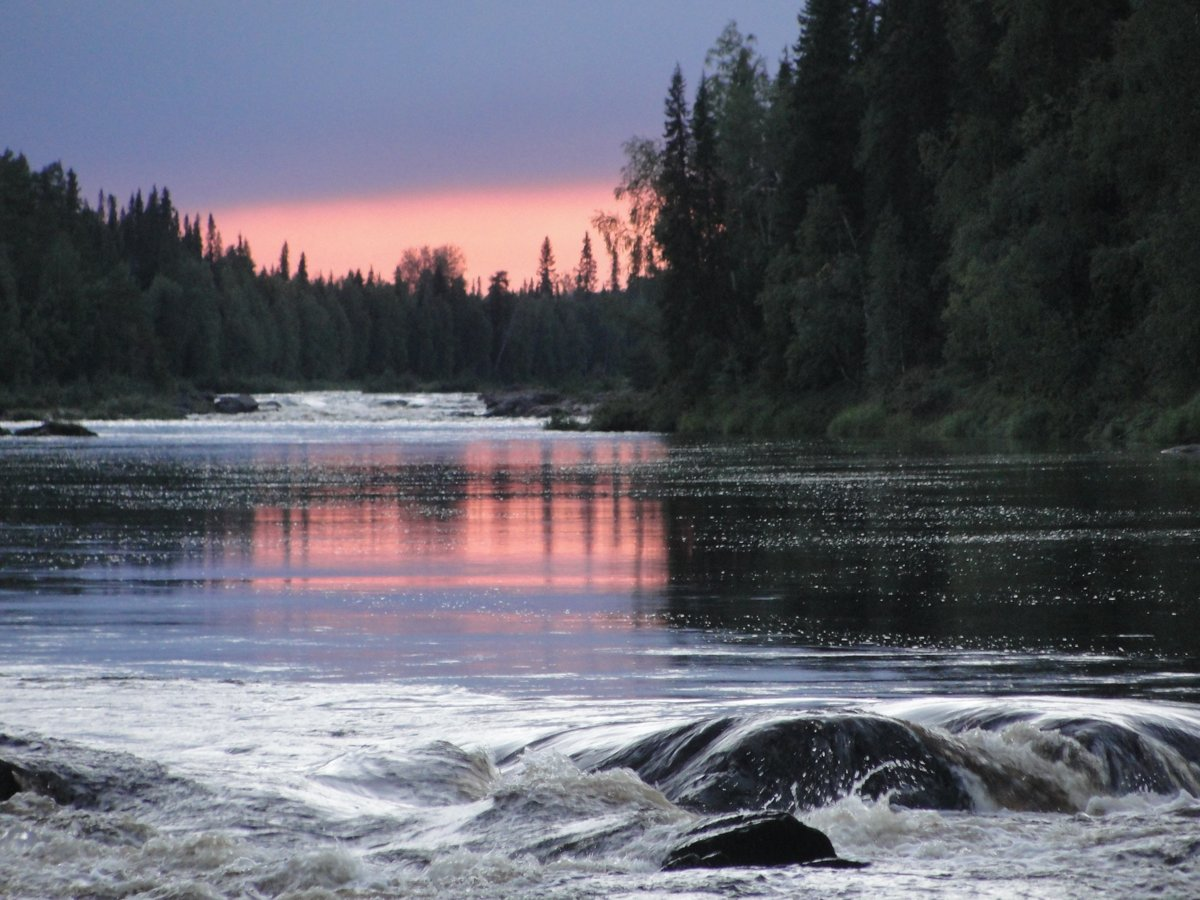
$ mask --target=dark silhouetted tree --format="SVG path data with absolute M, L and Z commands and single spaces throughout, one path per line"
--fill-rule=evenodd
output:
M 575 290 L 583 294 L 589 294 L 595 291 L 597 283 L 597 265 L 593 253 L 589 233 L 585 232 L 582 245 L 580 259 L 575 275 Z
M 537 293 L 548 296 L 554 294 L 555 270 L 555 260 L 550 241 L 547 235 L 542 243 L 539 255 L 538 268 L 538 280 Z

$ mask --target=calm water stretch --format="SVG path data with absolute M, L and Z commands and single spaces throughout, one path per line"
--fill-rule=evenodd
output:
M 471 395 L 279 395 L 279 408 L 245 416 L 170 422 L 94 422 L 95 440 L 0 438 L 0 798 L 0 897 L 322 897 L 1195 896 L 1200 874 L 1200 465 L 1151 453 L 998 455 L 872 451 L 786 443 L 686 443 L 653 436 L 546 433 L 535 420 L 487 420 Z M 802 868 L 660 871 L 666 852 L 704 815 L 743 809 L 787 809 L 828 834 L 841 856 L 870 864 L 856 871 Z

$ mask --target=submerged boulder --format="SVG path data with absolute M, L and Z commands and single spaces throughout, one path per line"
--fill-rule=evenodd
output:
M 489 417 L 520 418 L 539 418 L 556 420 L 560 423 L 589 418 L 594 409 L 594 404 L 570 398 L 554 391 L 528 390 L 481 394 L 486 410 L 485 415 Z
M 23 791 L 46 797 L 63 806 L 104 811 L 124 810 L 160 806 L 165 802 L 175 803 L 186 797 L 195 797 L 200 804 L 212 802 L 196 785 L 168 774 L 162 765 L 123 753 L 96 750 L 59 739 L 15 736 L 0 733 L 0 803 Z
M 706 719 L 653 734 L 615 751 L 577 754 L 578 762 L 590 768 L 630 767 L 674 802 L 688 809 L 714 814 L 750 809 L 785 811 L 817 808 L 850 794 L 876 799 L 887 797 L 892 804 L 913 808 L 971 809 L 971 799 L 955 771 L 960 762 L 945 739 L 915 725 L 869 714 L 842 714 Z
M 709 819 L 687 832 L 676 846 L 671 849 L 663 863 L 663 869 L 708 868 L 743 866 L 767 867 L 817 864 L 844 867 L 858 867 L 865 864 L 839 859 L 829 838 L 822 832 L 804 824 L 790 814 L 781 812 L 749 812 Z
M 18 429 L 13 433 L 17 436 L 38 437 L 46 436 L 63 437 L 97 437 L 96 433 L 77 422 L 67 422 L 52 420 L 48 420 L 39 425 Z
M 556 392 L 550 391 L 528 390 L 485 394 L 481 396 L 486 408 L 486 415 L 490 417 L 548 417 L 555 411 L 562 409 L 562 396 Z
M 30 768 L 0 757 L 0 802 L 6 801 L 19 792 L 27 792 L 49 797 L 60 805 L 67 805 L 76 801 L 78 793 L 64 776 L 53 770 Z
M 247 394 L 238 394 L 234 395 L 219 395 L 213 399 L 213 411 L 224 414 L 238 414 L 256 412 L 259 408 L 259 404 L 255 398 Z

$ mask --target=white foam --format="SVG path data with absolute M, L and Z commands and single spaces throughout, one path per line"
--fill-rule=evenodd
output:
M 271 896 L 315 890 L 332 890 L 353 884 L 363 873 L 363 866 L 358 858 L 340 847 L 331 847 L 305 853 L 300 853 L 276 860 L 265 873 L 258 874 L 252 881 L 258 891 Z
M 629 769 L 617 768 L 594 772 L 583 772 L 572 760 L 556 751 L 528 751 L 521 756 L 515 767 L 502 775 L 492 795 L 546 796 L 569 805 L 606 805 L 660 813 L 669 819 L 683 819 L 688 817 L 659 791 L 648 785 Z
M 761 702 L 682 703 L 676 700 L 592 701 L 547 697 L 520 699 L 433 684 L 354 684 L 269 681 L 238 683 L 176 679 L 112 678 L 31 666 L 0 675 L 5 733 L 47 733 L 106 750 L 123 750 L 167 765 L 171 774 L 205 784 L 218 808 L 236 791 L 284 800 L 311 815 L 313 821 L 280 820 L 297 843 L 280 843 L 169 818 L 170 830 L 128 817 L 59 808 L 46 798 L 20 794 L 0 806 L 0 895 L 31 897 L 144 890 L 179 897 L 263 893 L 452 897 L 477 896 L 701 894 L 719 880 L 729 892 L 768 891 L 751 871 L 704 875 L 654 872 L 670 841 L 690 817 L 629 771 L 585 772 L 560 751 L 529 751 L 496 775 L 487 797 L 435 807 L 417 807 L 387 796 L 389 765 L 438 740 L 491 757 L 565 730 L 603 742 L 607 722 L 621 740 L 634 739 L 647 729 L 725 711 L 761 711 Z M 962 895 L 1000 896 L 1003 888 L 1038 895 L 1185 893 L 1189 879 L 1200 878 L 1200 863 L 1191 847 L 1200 804 L 1188 794 L 1085 798 L 1083 787 L 1074 813 L 908 810 L 851 795 L 801 818 L 828 833 L 841 856 L 871 862 L 861 873 L 763 872 L 774 895 L 835 892 L 853 884 L 862 895 L 889 897 Z M 970 735 L 963 746 L 1060 777 L 1054 752 L 1037 752 L 1045 738 L 1024 725 L 1005 734 Z M 522 850 L 545 840 L 589 839 L 634 822 L 639 840 L 599 842 L 597 850 L 542 862 Z M 332 846 L 322 830 L 376 828 L 357 846 Z M 322 772 L 366 781 L 362 797 L 316 777 Z M 302 861 L 298 875 L 286 874 L 293 859 Z M 103 836 L 130 835 L 114 844 Z

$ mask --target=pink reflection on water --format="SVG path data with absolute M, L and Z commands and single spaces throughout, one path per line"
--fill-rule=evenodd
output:
M 427 484 L 402 473 L 396 485 L 364 492 L 345 486 L 325 490 L 313 503 L 257 508 L 253 523 L 254 587 L 264 591 L 312 590 L 411 595 L 426 591 L 465 590 L 519 595 L 550 594 L 557 596 L 619 595 L 640 596 L 655 593 L 666 584 L 666 551 L 661 504 L 629 495 L 629 466 L 661 458 L 665 448 L 655 440 L 618 438 L 608 442 L 551 440 L 466 442 L 442 460 Z

